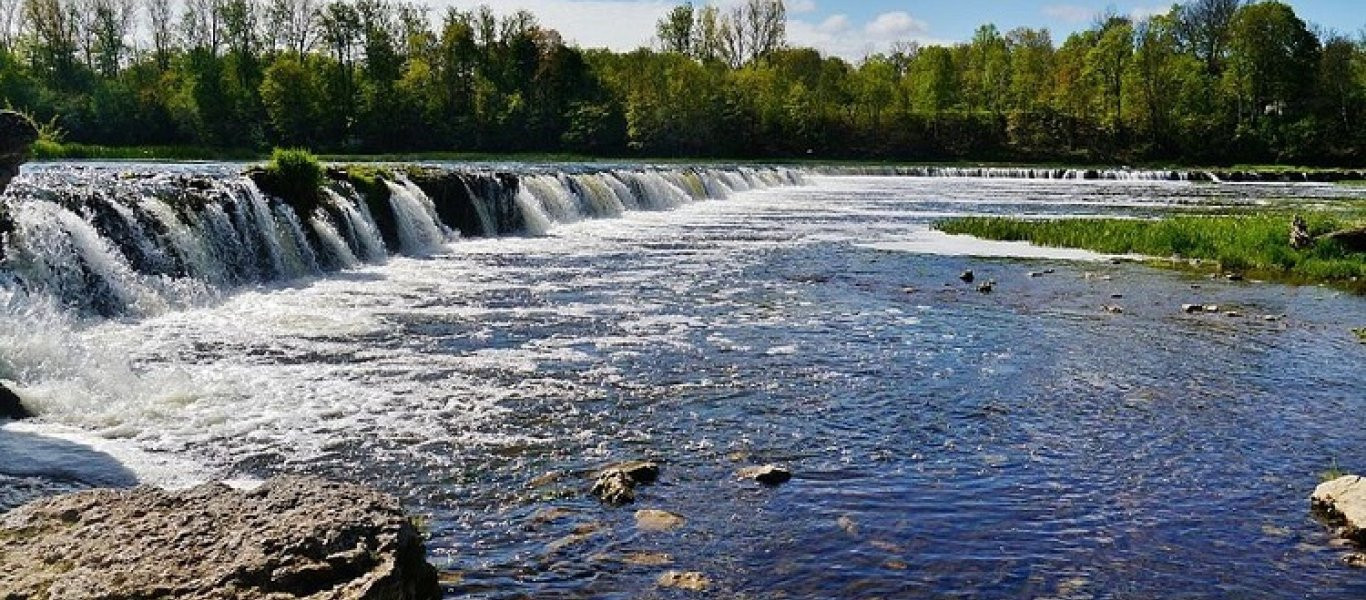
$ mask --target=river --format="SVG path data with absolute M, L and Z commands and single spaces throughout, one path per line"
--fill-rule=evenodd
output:
M 801 175 L 741 173 L 723 187 L 704 172 L 694 195 L 675 177 L 669 202 L 573 211 L 546 190 L 569 176 L 537 174 L 536 215 L 522 235 L 463 239 L 424 214 L 420 190 L 410 208 L 419 227 L 403 235 L 402 253 L 367 261 L 363 242 L 336 225 L 335 255 L 282 244 L 277 275 L 237 277 L 211 255 L 200 260 L 209 276 L 142 276 L 133 265 L 86 266 L 84 280 L 32 293 L 7 285 L 0 366 L 39 417 L 0 427 L 0 484 L 37 493 L 138 481 L 175 487 L 218 478 L 247 483 L 278 473 L 306 473 L 361 482 L 395 493 L 423 520 L 432 562 L 445 570 L 450 597 L 672 598 L 654 582 L 667 569 L 703 572 L 715 597 L 938 598 L 1361 598 L 1366 577 L 1345 565 L 1328 529 L 1310 517 L 1307 498 L 1323 470 L 1366 471 L 1366 442 L 1356 430 L 1366 407 L 1366 349 L 1349 331 L 1366 324 L 1366 299 L 1327 288 L 1228 281 L 1094 256 L 969 243 L 929 232 L 933 219 L 964 214 L 1145 217 L 1169 211 L 1256 206 L 1287 201 L 1333 202 L 1350 191 L 1327 185 L 1221 185 L 1180 181 L 1090 181 Z M 659 460 L 663 475 L 628 508 L 608 508 L 586 493 L 594 469 L 635 457 Z M 789 466 L 794 480 L 772 489 L 734 478 L 737 468 L 767 462 Z M 63 295 L 91 294 L 92 272 L 122 276 L 114 309 Z M 633 515 L 638 508 L 670 510 L 687 521 L 664 534 L 638 530 Z M 57 165 L 39 169 L 18 192 L 93 175 Z M 52 245 L 30 252 L 21 281 L 37 278 L 32 256 L 64 256 Z M 967 269 L 997 285 L 989 295 L 958 279 Z M 21 230 L 34 232 L 52 216 L 21 213 Z M 1186 314 L 1182 303 L 1219 304 L 1219 312 Z

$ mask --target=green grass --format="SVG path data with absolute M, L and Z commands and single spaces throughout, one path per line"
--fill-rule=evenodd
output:
M 40 140 L 32 146 L 32 157 L 37 160 L 146 160 L 169 161 L 216 161 L 259 160 L 266 157 L 264 153 L 248 149 L 237 149 L 191 146 L 141 146 L 119 147 L 57 142 L 48 140 Z
M 1170 257 L 1181 260 L 1172 264 L 1186 266 L 1189 260 L 1214 261 L 1220 269 L 1256 277 L 1296 283 L 1330 283 L 1366 292 L 1366 253 L 1350 253 L 1336 242 L 1320 241 L 1310 249 L 1296 250 L 1289 246 L 1289 217 L 1279 214 L 1213 216 L 1175 216 L 1158 220 L 1097 219 L 1065 219 L 1036 221 L 997 217 L 969 217 L 944 220 L 936 224 L 938 229 L 950 234 L 966 234 L 994 240 L 1025 241 L 1044 246 L 1082 248 L 1110 254 L 1136 254 L 1160 258 Z M 1347 213 L 1323 212 L 1306 214 L 1311 233 L 1318 235 L 1353 225 L 1362 216 L 1352 211 Z
M 1319 481 L 1322 483 L 1333 481 L 1346 476 L 1350 474 L 1340 468 L 1335 457 L 1331 462 L 1331 464 L 1328 469 L 1319 474 Z

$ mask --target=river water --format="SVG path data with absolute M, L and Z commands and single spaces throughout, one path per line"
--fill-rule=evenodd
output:
M 629 598 L 677 596 L 655 584 L 663 570 L 701 571 L 715 597 L 790 598 L 1362 598 L 1366 575 L 1341 563 L 1345 551 L 1308 512 L 1308 496 L 1324 470 L 1366 471 L 1366 443 L 1357 430 L 1366 407 L 1366 350 L 1349 331 L 1366 325 L 1366 299 L 1327 288 L 1232 282 L 1088 256 L 966 244 L 927 232 L 933 219 L 960 214 L 1147 216 L 1167 211 L 1299 201 L 1331 202 L 1347 193 L 1331 186 L 810 176 L 805 186 L 762 189 L 605 219 L 546 221 L 543 235 L 459 240 L 344 271 L 241 287 L 183 307 L 141 315 L 78 319 L 10 302 L 10 362 L 40 373 L 20 389 L 40 418 L 0 428 L 12 485 L 54 489 L 146 482 L 173 486 L 220 478 L 249 481 L 285 472 L 356 480 L 395 493 L 424 520 L 432 562 L 443 568 L 450 597 Z M 661 461 L 662 477 L 627 508 L 606 508 L 586 493 L 596 467 L 639 457 Z M 795 479 L 775 489 L 735 480 L 736 469 L 765 462 L 790 466 Z M 637 530 L 633 514 L 639 508 L 670 510 L 687 521 L 665 534 Z M 997 284 L 990 295 L 957 280 L 966 268 Z M 1185 314 L 1182 303 L 1218 304 L 1220 313 Z M 47 320 L 40 330 L 16 324 L 17 315 Z

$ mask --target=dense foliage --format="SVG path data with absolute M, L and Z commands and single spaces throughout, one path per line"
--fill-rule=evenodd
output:
M 682 4 L 659 23 L 657 48 L 622 54 L 570 47 L 526 11 L 499 19 L 488 9 L 431 15 L 426 7 L 378 0 L 54 0 L 0 0 L 0 96 L 77 143 L 112 145 L 185 145 L 245 148 L 298 145 L 336 152 L 475 151 L 573 152 L 606 155 L 1021 160 L 1360 163 L 1366 150 L 1366 41 L 1314 31 L 1284 3 L 1196 0 L 1143 21 L 1111 16 L 1055 45 L 1048 30 L 980 28 L 970 41 L 948 47 L 905 44 L 855 63 L 785 44 L 786 14 L 781 0 L 750 0 L 730 10 Z

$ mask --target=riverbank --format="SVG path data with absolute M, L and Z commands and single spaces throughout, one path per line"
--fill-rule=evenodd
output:
M 1323 235 L 1366 224 L 1366 204 L 1355 203 L 1336 211 L 1321 210 L 1305 213 L 1309 233 L 1319 239 L 1304 249 L 1291 248 L 1289 231 L 1292 216 L 1280 213 L 1202 216 L 1182 215 L 1153 220 L 1076 218 L 1029 220 L 1007 217 L 966 217 L 941 220 L 934 227 L 949 234 L 963 234 L 998 241 L 1023 241 L 1043 246 L 1077 248 L 1109 254 L 1131 254 L 1176 259 L 1151 261 L 1158 265 L 1178 268 L 1215 269 L 1231 276 L 1305 284 L 1326 283 L 1366 294 L 1366 253 L 1355 251 Z

